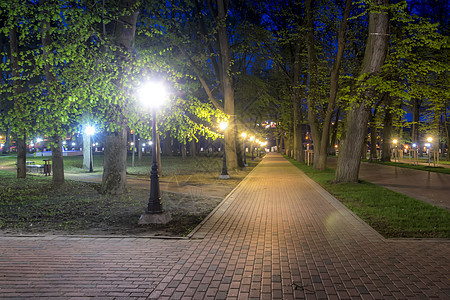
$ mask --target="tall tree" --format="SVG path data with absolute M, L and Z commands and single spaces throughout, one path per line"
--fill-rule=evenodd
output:
M 330 84 L 329 99 L 327 104 L 327 108 L 323 123 L 320 142 L 320 147 L 317 154 L 315 148 L 315 155 L 319 156 L 318 161 L 317 169 L 326 170 L 327 163 L 328 148 L 330 144 L 330 132 L 331 122 L 335 108 L 338 89 L 339 74 L 340 68 L 343 58 L 346 39 L 347 22 L 350 14 L 352 0 L 346 0 L 345 6 L 337 38 L 338 48 L 331 72 Z
M 363 90 L 352 104 L 347 117 L 346 134 L 339 156 L 334 181 L 338 183 L 341 182 L 357 182 L 360 164 L 361 152 L 367 130 L 367 126 L 373 99 L 377 96 L 377 92 L 374 86 L 364 87 L 369 78 L 377 75 L 381 69 L 385 60 L 387 54 L 389 42 L 389 15 L 387 9 L 390 0 L 372 0 L 370 6 L 369 15 L 368 36 L 358 84 Z
M 10 32 L 11 65 L 13 86 L 14 109 L 19 113 L 23 114 L 25 108 L 24 107 L 23 99 L 21 97 L 21 91 L 22 93 L 20 76 L 19 59 L 19 52 L 18 43 L 17 28 L 15 24 L 12 24 Z M 16 139 L 17 155 L 17 178 L 26 178 L 26 134 L 24 129 L 18 124 L 20 129 L 18 130 Z
M 120 0 L 118 7 L 118 16 L 115 21 L 109 24 L 114 38 L 114 42 L 117 48 L 114 54 L 119 72 L 118 77 L 115 81 L 115 87 L 119 90 L 117 95 L 118 99 L 114 97 L 110 98 L 111 104 L 113 107 L 109 122 L 115 120 L 114 125 L 109 126 L 105 142 L 105 147 L 103 171 L 102 188 L 102 193 L 123 194 L 126 190 L 126 169 L 127 147 L 127 126 L 126 111 L 127 93 L 124 91 L 129 88 L 126 84 L 128 81 L 127 77 L 130 73 L 131 57 L 135 40 L 136 24 L 137 18 L 139 13 L 136 0 Z M 114 104 L 120 101 L 122 106 Z
M 51 7 L 48 0 L 40 0 L 39 4 L 41 8 L 42 19 L 41 19 L 42 56 L 44 63 L 44 73 L 46 85 L 46 97 L 50 107 L 50 111 L 56 110 L 54 106 L 58 107 L 61 100 L 56 77 L 55 77 L 53 60 L 50 56 L 52 51 L 51 25 L 49 20 L 53 17 L 50 11 Z M 62 123 L 56 117 L 52 123 L 53 127 L 50 136 L 50 141 L 52 153 L 52 180 L 54 184 L 60 184 L 64 183 L 64 171 L 62 147 L 62 140 L 60 132 Z

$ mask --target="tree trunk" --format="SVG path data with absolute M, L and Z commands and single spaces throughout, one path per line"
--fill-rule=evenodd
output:
M 449 105 L 445 106 L 444 124 L 446 136 L 447 146 L 447 153 L 446 160 L 449 161 L 450 161 L 450 124 L 448 115 L 446 111 L 448 106 Z
M 54 136 L 51 144 L 52 154 L 52 175 L 53 173 L 52 179 L 53 185 L 60 185 L 64 183 L 65 182 L 64 175 L 63 157 L 62 146 L 62 138 L 59 136 Z
M 162 154 L 166 156 L 171 156 L 173 155 L 172 148 L 172 139 L 170 135 L 170 131 L 166 131 L 165 137 L 163 140 L 161 150 L 162 150 Z
M 292 93 L 293 117 L 293 139 L 294 159 L 300 162 L 304 161 L 302 134 L 302 113 L 300 92 L 300 88 L 301 56 L 301 43 L 300 39 L 296 41 L 296 46 L 294 56 L 293 84 Z
M 276 142 L 277 152 L 280 153 L 281 153 L 281 139 L 279 135 L 277 134 L 276 138 Z
M 54 68 L 51 63 L 47 61 L 50 47 L 52 42 L 50 33 L 51 27 L 50 23 L 45 17 L 42 22 L 42 46 L 46 86 L 48 93 L 48 100 L 53 108 L 59 100 L 58 97 L 59 97 L 57 89 L 57 81 L 52 69 Z M 56 119 L 53 124 L 53 130 L 55 133 L 51 138 L 52 160 L 52 182 L 56 185 L 60 185 L 64 183 L 64 168 L 62 150 L 62 140 L 58 133 L 62 127 L 60 120 Z M 44 5 L 49 0 L 40 0 L 40 5 Z
M 320 170 L 325 170 L 327 166 L 327 156 L 330 138 L 329 139 L 330 131 L 331 121 L 335 107 L 336 99 L 338 88 L 339 72 L 343 56 L 345 45 L 345 39 L 346 31 L 348 20 L 350 13 L 352 0 L 346 0 L 345 8 L 344 10 L 343 17 L 338 34 L 338 48 L 336 56 L 331 73 L 330 84 L 330 91 L 328 105 L 325 117 L 323 123 L 321 141 L 321 143 L 314 148 L 320 147 L 319 151 L 314 150 L 315 154 L 319 156 L 318 159 L 318 165 L 314 167 Z
M 291 136 L 290 132 L 287 132 L 285 138 L 285 152 L 286 150 L 285 156 L 286 154 L 289 158 L 291 155 Z
M 383 135 L 382 152 L 381 161 L 388 162 L 390 161 L 391 155 L 391 149 L 392 133 L 393 119 L 393 115 L 391 111 L 392 99 L 393 98 L 386 94 L 385 96 L 386 102 L 385 114 L 383 122 Z
M 318 97 L 318 80 L 317 59 L 315 47 L 314 36 L 313 2 L 313 0 L 306 0 L 305 5 L 307 20 L 307 37 L 308 59 L 308 66 L 309 80 L 307 100 L 308 110 L 308 124 L 309 122 L 312 137 L 311 146 L 314 142 L 314 167 L 316 168 L 319 164 L 318 160 L 320 155 L 319 154 L 321 141 L 321 137 L 318 119 L 317 116 L 316 105 Z
M 187 157 L 187 143 L 185 139 L 184 141 L 181 145 L 182 158 L 184 161 Z
M 18 46 L 17 30 L 14 25 L 10 32 L 10 41 L 11 61 L 11 65 L 13 81 L 14 110 L 19 114 L 17 115 L 22 115 L 24 109 L 22 101 L 20 97 L 21 91 L 21 84 L 18 78 L 20 75 L 19 62 L 18 53 L 19 55 Z M 25 137 L 26 135 L 24 130 L 20 129 L 22 124 L 17 124 L 19 128 L 17 136 L 17 178 L 26 178 L 26 152 Z M 6 147 L 9 152 L 9 134 L 7 134 L 6 140 L 7 138 L 8 143 L 5 143 L 4 150 Z
M 371 101 L 376 95 L 374 87 L 369 87 L 361 94 L 361 98 L 356 102 L 352 104 L 348 116 L 345 140 L 341 148 L 334 180 L 336 183 L 343 182 L 357 182 L 360 164 L 361 151 L 367 129 L 367 125 L 371 109 Z M 366 74 L 369 76 L 378 73 L 382 66 L 386 57 L 389 43 L 389 16 L 387 11 L 378 7 L 371 7 L 369 14 L 369 34 L 361 69 L 361 75 Z M 371 5 L 379 6 L 381 5 L 386 6 L 389 4 L 389 0 L 374 0 Z
M 231 73 L 231 51 L 228 38 L 226 18 L 228 10 L 228 1 L 224 0 L 218 0 L 217 3 L 217 22 L 218 27 L 217 32 L 220 51 L 221 70 L 220 74 L 224 99 L 224 112 L 229 115 L 228 124 L 225 134 L 226 161 L 228 170 L 235 170 L 238 168 L 236 147 L 235 121 L 234 104 L 234 92 L 233 81 Z
M 17 178 L 26 178 L 26 137 L 24 136 L 17 136 L 17 140 L 16 144 L 17 148 Z
M 419 136 L 420 108 L 421 101 L 419 99 L 415 98 L 413 100 L 413 118 L 412 131 L 411 135 L 412 143 L 418 144 L 419 142 Z
M 336 114 L 335 121 L 332 127 L 332 135 L 330 145 L 331 145 L 330 150 L 330 154 L 335 155 L 337 154 L 336 151 L 337 150 L 335 146 L 337 141 L 338 126 L 339 124 L 340 111 L 339 106 L 336 112 Z
M 376 113 L 374 113 L 371 118 L 370 123 L 370 160 L 371 162 L 375 160 L 377 160 L 377 134 L 376 117 Z
M 114 132 L 108 133 L 105 143 L 103 179 L 102 184 L 102 193 L 121 194 L 126 192 L 126 169 L 127 147 L 127 138 L 126 125 L 123 116 L 119 116 L 120 123 L 116 125 L 118 129 Z M 129 61 L 134 44 L 136 24 L 138 13 L 135 6 L 137 0 L 120 0 L 119 7 L 119 12 L 126 14 L 120 16 L 114 25 L 114 30 L 115 43 L 121 50 L 116 53 L 119 63 L 123 63 L 123 70 L 129 65 Z M 118 89 L 124 88 L 121 82 L 121 78 L 116 80 Z
M 195 139 L 192 139 L 190 143 L 190 155 L 194 158 L 196 158 L 196 144 Z
M 102 192 L 117 195 L 122 194 L 126 192 L 126 165 L 127 153 L 126 149 L 127 143 L 127 132 L 125 128 L 117 133 L 111 133 L 107 134 L 105 141 L 104 159 L 102 185 Z
M 11 122 L 9 122 L 8 127 L 6 132 L 5 141 L 2 151 L 3 154 L 5 154 L 9 152 L 10 144 L 11 137 L 10 139 L 11 133 Z
M 299 121 L 298 119 L 294 127 L 294 159 L 299 162 L 304 162 L 304 158 L 303 141 L 303 133 L 302 126 Z M 300 120 L 300 118 L 302 117 L 298 116 Z M 298 109 L 298 105 L 296 108 Z

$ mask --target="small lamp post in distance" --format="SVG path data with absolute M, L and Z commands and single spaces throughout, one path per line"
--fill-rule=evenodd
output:
M 428 143 L 425 144 L 426 148 L 427 146 L 428 162 L 428 163 L 430 167 L 431 159 L 431 155 L 432 143 L 433 139 L 432 137 L 428 137 L 427 140 Z
M 169 212 L 163 210 L 161 200 L 159 180 L 157 156 L 157 143 L 154 142 L 152 149 L 152 166 L 150 176 L 150 195 L 148 205 L 146 211 L 140 218 L 138 224 L 165 224 L 171 221 L 171 217 Z M 149 82 L 142 87 L 139 94 L 139 99 L 144 106 L 151 109 L 152 119 L 152 140 L 157 141 L 156 118 L 156 111 L 167 99 L 167 93 L 164 86 L 161 82 Z
M 393 149 L 394 157 L 394 162 L 397 162 L 397 145 L 398 141 L 397 139 L 393 139 L 393 143 L 394 145 Z

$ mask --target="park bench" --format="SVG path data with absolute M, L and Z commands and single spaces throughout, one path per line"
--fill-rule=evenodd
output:
M 45 174 L 45 176 L 50 176 L 51 172 L 51 167 L 50 160 L 44 160 L 44 165 L 34 164 L 34 161 L 27 161 L 26 164 L 26 168 L 27 172 L 32 172 L 36 173 Z

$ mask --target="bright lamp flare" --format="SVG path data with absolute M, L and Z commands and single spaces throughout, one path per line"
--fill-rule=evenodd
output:
M 398 142 L 397 138 L 396 140 L 395 138 L 393 141 L 394 144 L 397 144 Z
M 154 108 L 162 106 L 166 101 L 167 96 L 167 92 L 165 87 L 163 83 L 159 82 L 148 82 L 142 86 L 139 92 L 139 100 L 143 105 L 147 107 Z
M 241 135 L 243 139 L 244 137 L 244 140 L 247 136 L 247 135 L 244 131 Z
M 94 134 L 95 132 L 95 127 L 94 127 L 90 125 L 89 125 L 85 127 L 85 133 L 90 136 Z
M 427 140 L 430 144 L 431 143 L 433 139 L 432 137 L 428 137 Z
M 228 123 L 226 122 L 221 122 L 219 125 L 219 127 L 222 131 L 226 129 L 228 127 Z

